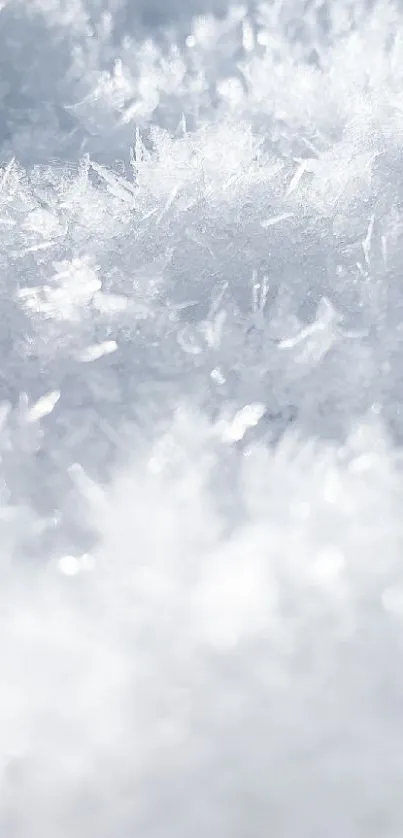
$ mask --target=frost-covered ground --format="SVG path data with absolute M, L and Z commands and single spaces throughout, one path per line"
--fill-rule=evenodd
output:
M 0 837 L 17 838 L 401 838 L 403 834 L 403 145 L 403 4 L 386 0 L 269 0 L 236 7 L 214 0 L 0 0 L 0 546 Z

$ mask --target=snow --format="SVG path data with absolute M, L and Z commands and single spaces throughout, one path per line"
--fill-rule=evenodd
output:
M 400 838 L 403 829 L 401 737 L 403 733 L 402 399 L 403 294 L 402 5 L 398 0 L 267 0 L 230 6 L 222 0 L 0 0 L 0 835 L 9 838 L 237 838 L 340 838 Z

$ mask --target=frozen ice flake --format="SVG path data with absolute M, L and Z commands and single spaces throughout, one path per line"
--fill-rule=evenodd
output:
M 203 343 L 200 337 L 192 326 L 186 325 L 177 333 L 177 339 L 180 346 L 185 353 L 191 355 L 200 355 L 203 351 Z
M 300 330 L 297 335 L 288 339 L 281 340 L 278 345 L 281 350 L 287 350 L 293 352 L 293 358 L 297 363 L 304 364 L 309 363 L 314 364 L 319 362 L 330 349 L 338 336 L 338 327 L 340 318 L 330 301 L 323 297 L 318 306 L 316 319 L 312 324 Z
M 286 191 L 286 197 L 290 197 L 297 188 L 305 173 L 309 170 L 305 161 L 300 163 L 293 176 Z
M 27 422 L 36 422 L 49 415 L 54 409 L 60 398 L 60 391 L 56 390 L 49 393 L 41 398 L 28 410 L 27 417 Z
M 227 319 L 227 312 L 223 309 L 213 314 L 200 325 L 200 330 L 204 336 L 207 346 L 213 349 L 219 349 L 221 342 L 225 323 Z
M 225 382 L 225 378 L 220 369 L 216 368 L 211 371 L 210 376 L 215 383 L 219 386 L 222 386 Z
M 282 222 L 292 218 L 294 214 L 290 212 L 286 212 L 276 216 L 273 216 L 265 220 L 261 221 L 261 225 L 263 229 L 267 229 L 273 226 L 276 226 Z
M 40 242 L 19 250 L 12 251 L 12 255 L 17 258 L 26 256 L 27 254 L 40 252 L 49 250 L 55 246 L 55 241 L 47 241 L 45 242 Z
M 171 191 L 161 211 L 157 216 L 156 220 L 156 224 L 159 225 L 162 221 L 165 215 L 167 214 L 174 203 L 180 188 L 177 184 Z
M 88 363 L 95 361 L 107 355 L 114 353 L 118 348 L 117 342 L 113 340 L 109 340 L 102 343 L 90 346 L 80 351 L 78 357 L 81 362 Z
M 79 319 L 83 308 L 91 302 L 94 296 L 102 287 L 102 283 L 97 274 L 97 268 L 93 266 L 90 259 L 75 259 L 70 262 L 64 261 L 53 265 L 56 271 L 51 278 L 50 283 L 42 286 L 33 286 L 19 289 L 18 296 L 23 302 L 24 306 L 31 311 L 40 312 L 49 317 L 59 321 Z
M 101 486 L 96 483 L 86 472 L 82 466 L 78 463 L 74 463 L 68 468 L 68 472 L 73 483 L 92 509 L 99 511 L 106 508 L 106 501 L 105 494 Z
M 374 228 L 375 217 L 376 216 L 372 215 L 369 223 L 367 233 L 362 245 L 366 264 L 369 266 L 370 264 L 370 259 L 371 245 Z
M 231 106 L 235 108 L 241 101 L 244 94 L 242 85 L 239 79 L 232 77 L 222 80 L 217 86 L 217 90 L 220 95 L 228 101 Z
M 260 279 L 255 269 L 252 275 L 252 309 L 256 320 L 261 324 L 270 288 L 269 276 L 265 275 Z
M 91 161 L 91 167 L 106 183 L 108 191 L 125 202 L 134 207 L 135 189 L 131 183 L 125 179 L 116 175 L 103 166 Z
M 94 308 L 102 314 L 118 314 L 124 312 L 130 307 L 131 312 L 135 307 L 136 315 L 139 316 L 146 317 L 148 312 L 146 306 L 142 307 L 138 304 L 134 305 L 132 300 L 123 295 L 106 293 L 99 291 L 94 293 L 93 302 Z
M 255 36 L 253 28 L 250 22 L 245 18 L 242 22 L 242 41 L 244 49 L 249 53 L 253 51 L 255 44 Z
M 242 440 L 246 432 L 257 425 L 265 413 L 266 409 L 264 405 L 260 403 L 252 403 L 247 405 L 235 414 L 232 420 L 225 421 L 225 420 L 220 421 L 218 428 L 221 433 L 223 439 L 227 442 L 238 442 Z
M 13 157 L 3 170 L 0 176 L 0 199 L 2 193 L 6 186 L 15 163 L 15 158 Z

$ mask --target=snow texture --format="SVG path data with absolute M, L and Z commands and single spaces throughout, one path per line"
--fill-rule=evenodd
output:
M 0 0 L 0 837 L 10 838 L 401 838 L 403 831 L 403 72 L 403 3 L 388 0 L 267 0 L 238 6 L 211 0 Z

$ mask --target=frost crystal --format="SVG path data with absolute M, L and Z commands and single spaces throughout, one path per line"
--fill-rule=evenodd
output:
M 9 838 L 267 838 L 399 838 L 403 833 L 401 727 L 403 600 L 402 546 L 403 336 L 403 6 L 396 0 L 138 0 L 0 0 L 0 577 L 0 835 Z

